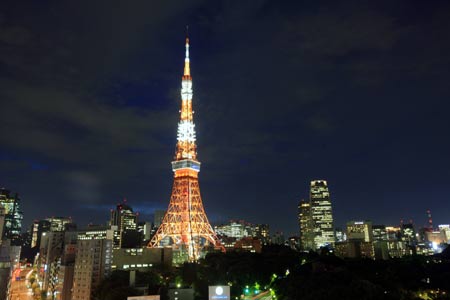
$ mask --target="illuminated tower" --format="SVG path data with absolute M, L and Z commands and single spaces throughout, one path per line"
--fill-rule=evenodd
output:
M 186 52 L 184 68 L 184 74 L 182 78 L 181 98 L 182 102 L 180 113 L 180 120 L 178 124 L 177 143 L 175 157 L 172 163 L 172 169 L 174 172 L 174 182 L 170 201 L 168 209 L 156 233 L 149 243 L 149 247 L 158 247 L 163 239 L 170 238 L 174 246 L 178 248 L 183 248 L 187 250 L 189 260 L 194 261 L 199 258 L 203 246 L 209 245 L 224 250 L 210 224 L 205 213 L 201 199 L 198 178 L 198 174 L 200 170 L 200 163 L 197 159 L 195 126 L 193 121 L 192 98 L 192 78 L 190 72 L 189 47 L 189 39 L 186 37 Z

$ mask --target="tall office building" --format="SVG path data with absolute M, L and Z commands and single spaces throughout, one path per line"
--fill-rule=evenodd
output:
M 68 217 L 51 217 L 46 219 L 50 224 L 50 231 L 55 232 L 59 232 L 64 231 L 68 229 L 75 229 L 75 224 L 72 223 L 72 219 Z
M 311 209 L 311 202 L 302 199 L 298 206 L 298 217 L 300 237 L 300 249 L 304 251 L 308 251 L 314 249 L 315 249 L 314 244 L 314 240 L 312 224 Z
M 326 180 L 312 180 L 310 186 L 310 195 L 311 217 L 312 227 L 314 238 L 314 245 L 316 249 L 326 246 L 333 246 L 335 242 L 334 229 L 333 223 L 332 208 L 328 186 Z
M 352 222 L 347 222 L 347 239 L 350 241 L 355 241 L 372 242 L 373 240 L 373 235 L 372 222 L 370 221 L 350 221 Z
M 77 249 L 74 268 L 72 295 L 72 300 L 84 300 L 91 299 L 92 293 L 104 277 L 110 274 L 112 261 L 112 239 L 79 239 L 77 242 Z
M 72 300 L 80 300 L 91 299 L 91 294 L 105 276 L 109 275 L 111 271 L 114 233 L 118 230 L 113 226 L 107 228 L 98 226 L 90 226 L 87 230 L 78 232 L 76 246 L 76 252 L 73 275 Z
M 373 225 L 372 227 L 373 237 L 374 241 L 386 241 L 388 240 L 388 236 L 387 232 L 386 227 L 385 225 Z
M 441 231 L 445 238 L 445 241 L 448 245 L 450 242 L 450 225 L 448 224 L 443 224 L 438 226 L 439 230 L 440 231 Z
M 142 239 L 142 241 L 149 241 L 151 237 L 152 224 L 149 222 L 139 222 L 137 227 L 137 231 L 139 232 Z
M 31 248 L 38 247 L 39 250 L 42 235 L 45 232 L 52 232 L 73 231 L 76 229 L 76 225 L 72 222 L 71 218 L 61 217 L 50 217 L 52 218 L 47 218 L 43 220 L 35 220 L 31 227 Z
M 1 204 L 0 206 L 0 245 L 1 245 L 3 233 L 4 226 L 5 220 L 5 209 Z
M 45 220 L 38 220 L 40 221 L 35 220 L 32 225 L 31 228 L 31 246 L 32 248 L 36 247 L 40 248 L 40 242 L 42 237 L 42 233 L 47 232 L 49 232 L 51 227 L 51 223 L 49 221 Z
M 270 228 L 268 224 L 256 224 L 253 229 L 253 237 L 259 238 L 260 239 L 262 244 L 265 245 L 270 243 Z
M 341 228 L 336 228 L 335 230 L 336 242 L 343 242 L 347 241 L 347 235 L 346 230 L 342 230 Z
M 406 249 L 406 255 L 409 255 L 416 254 L 416 249 L 417 243 L 416 232 L 414 228 L 414 226 L 412 222 L 405 224 L 401 224 L 401 232 L 400 230 L 401 241 L 405 243 Z
M 121 248 L 128 243 L 127 239 L 131 239 L 135 238 L 138 234 L 137 225 L 137 215 L 130 206 L 124 203 L 122 203 L 117 205 L 116 210 L 111 210 L 110 226 L 117 226 L 118 230 L 118 238 L 114 239 L 114 248 Z
M 54 289 L 50 287 L 50 283 L 54 277 L 54 273 L 58 266 L 58 261 L 61 255 L 64 244 L 64 232 L 45 232 L 42 234 L 39 251 L 38 268 L 39 276 L 42 281 L 41 289 L 45 291 L 51 290 L 51 295 L 54 291 Z
M 21 247 L 11 245 L 11 240 L 4 240 L 0 246 L 0 300 L 11 299 L 8 297 L 8 293 L 10 286 L 10 281 L 12 274 L 13 269 L 17 267 L 19 262 L 20 257 Z
M 242 220 L 238 221 L 231 220 L 229 223 L 220 225 L 219 226 L 215 226 L 215 232 L 220 235 L 233 238 L 240 239 L 244 237 L 251 236 L 253 236 L 253 225 L 249 223 Z
M 6 239 L 10 239 L 12 245 L 21 245 L 21 233 L 23 214 L 20 208 L 20 199 L 17 193 L 13 196 L 11 195 L 10 191 L 2 188 L 0 190 L 0 206 L 3 206 L 5 210 L 5 218 L 2 238 Z

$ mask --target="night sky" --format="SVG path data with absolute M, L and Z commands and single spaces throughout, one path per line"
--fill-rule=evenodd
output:
M 201 162 L 200 185 L 205 208 L 211 223 L 235 219 L 270 224 L 272 232 L 282 229 L 287 235 L 297 233 L 297 203 L 308 196 L 310 179 L 326 179 L 329 183 L 336 226 L 342 226 L 347 221 L 368 219 L 377 224 L 399 224 L 401 218 L 413 221 L 418 227 L 426 224 L 426 209 L 431 209 L 435 225 L 450 222 L 450 1 L 219 1 L 55 1 L 3 1 L 0 5 L 0 185 L 21 195 L 26 227 L 34 220 L 50 216 L 72 216 L 79 225 L 105 222 L 109 217 L 109 210 L 124 198 L 140 215 L 141 220 L 150 220 L 154 209 L 167 209 L 173 180 L 170 162 L 174 155 L 184 57 L 185 25 L 189 25 L 198 157 Z

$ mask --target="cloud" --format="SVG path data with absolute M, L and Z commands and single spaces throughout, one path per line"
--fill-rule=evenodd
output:
M 67 192 L 66 194 L 70 200 L 78 202 L 82 202 L 95 203 L 101 201 L 101 185 L 102 183 L 100 179 L 94 175 L 87 172 L 81 171 L 74 171 L 66 174 L 67 180 L 67 187 L 66 185 Z

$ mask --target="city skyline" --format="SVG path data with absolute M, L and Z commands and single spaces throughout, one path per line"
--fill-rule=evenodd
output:
M 372 220 L 374 224 L 394 225 L 412 219 L 418 228 L 427 225 L 426 210 L 431 209 L 435 224 L 449 223 L 450 211 L 448 181 L 450 177 L 450 142 L 447 138 L 450 124 L 445 112 L 449 107 L 448 68 L 450 43 L 445 37 L 450 22 L 443 12 L 449 9 L 449 4 L 442 1 L 427 6 L 419 2 L 401 1 L 395 6 L 387 2 L 370 5 L 350 2 L 320 5 L 296 3 L 282 6 L 273 1 L 262 1 L 255 5 L 198 2 L 194 4 L 137 4 L 124 9 L 110 4 L 111 20 L 104 15 L 102 5 L 87 7 L 45 3 L 41 9 L 32 4 L 3 5 L 0 53 L 2 68 L 0 72 L 1 99 L 4 116 L 1 120 L 0 186 L 20 195 L 25 229 L 30 227 L 32 220 L 54 215 L 70 216 L 80 225 L 108 218 L 108 211 L 124 198 L 146 220 L 156 210 L 167 209 L 172 181 L 171 168 L 179 106 L 179 69 L 182 64 L 184 28 L 189 23 L 193 67 L 199 158 L 203 165 L 201 177 L 205 210 L 212 224 L 234 218 L 256 223 L 269 223 L 272 231 L 281 230 L 288 234 L 297 233 L 297 205 L 301 198 L 308 198 L 310 180 L 327 180 L 329 187 L 335 225 L 340 228 L 350 220 Z

